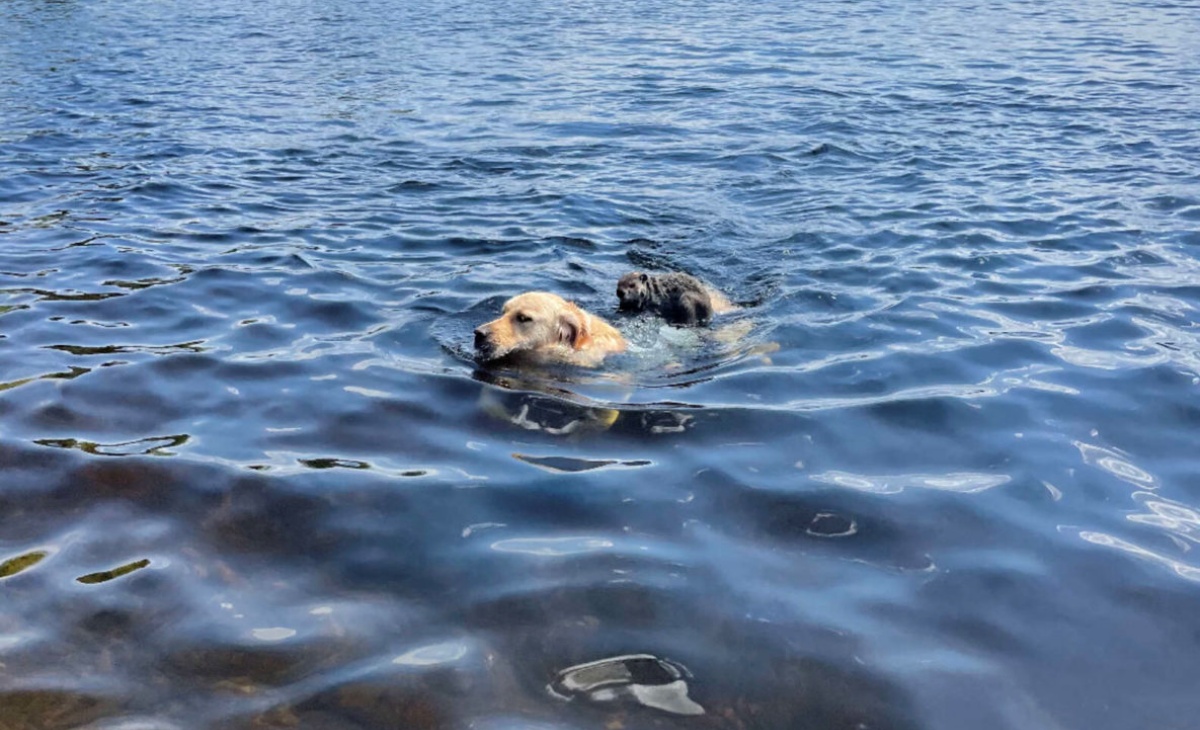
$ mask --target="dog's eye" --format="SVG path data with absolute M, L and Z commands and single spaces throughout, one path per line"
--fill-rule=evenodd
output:
M 527 323 L 532 321 L 532 317 L 526 314 L 522 313 L 517 313 L 516 318 L 517 322 L 522 323 Z

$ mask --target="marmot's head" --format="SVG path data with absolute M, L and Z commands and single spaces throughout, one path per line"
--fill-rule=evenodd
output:
M 641 311 L 648 305 L 650 297 L 649 276 L 641 272 L 630 272 L 621 277 L 617 285 L 617 295 L 620 302 L 619 309 L 627 311 Z

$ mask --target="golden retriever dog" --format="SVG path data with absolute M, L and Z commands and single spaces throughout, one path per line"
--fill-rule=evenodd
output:
M 493 361 L 504 359 L 536 363 L 577 365 L 587 367 L 597 367 L 607 355 L 626 350 L 626 341 L 616 329 L 599 317 L 554 294 L 545 292 L 526 292 L 506 301 L 500 317 L 474 329 L 474 346 L 480 361 Z

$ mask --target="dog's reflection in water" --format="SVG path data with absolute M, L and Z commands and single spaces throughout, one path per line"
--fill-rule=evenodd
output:
M 693 424 L 694 417 L 678 404 L 666 408 L 632 405 L 621 410 L 606 405 L 628 403 L 635 391 L 640 370 L 608 371 L 600 374 L 563 364 L 545 363 L 531 364 L 522 359 L 502 358 L 481 362 L 477 359 L 472 378 L 486 384 L 479 395 L 478 406 L 489 416 L 524 430 L 541 432 L 554 436 L 576 436 L 607 431 L 623 416 L 634 416 L 634 421 L 626 424 L 629 428 L 655 435 L 682 432 Z M 631 355 L 634 363 L 644 367 L 648 361 L 657 377 L 673 381 L 708 378 L 708 370 L 728 361 L 728 355 L 708 362 L 688 363 L 679 357 L 676 347 L 637 348 Z M 749 345 L 736 354 L 741 358 L 757 358 L 765 364 L 770 364 L 769 354 L 779 348 L 775 343 Z M 692 352 L 703 344 L 689 340 L 681 346 Z M 734 323 L 735 336 L 743 333 Z
M 482 389 L 479 399 L 480 409 L 494 418 L 507 422 L 524 430 L 539 431 L 556 436 L 568 436 L 599 432 L 609 429 L 617 420 L 621 411 L 597 405 L 584 397 L 539 378 L 477 369 L 472 377 L 491 386 Z

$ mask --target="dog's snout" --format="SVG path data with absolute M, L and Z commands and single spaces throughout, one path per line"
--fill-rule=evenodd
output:
M 487 342 L 487 333 L 483 327 L 479 327 L 474 330 L 474 346 L 476 349 L 480 349 L 486 346 Z

